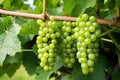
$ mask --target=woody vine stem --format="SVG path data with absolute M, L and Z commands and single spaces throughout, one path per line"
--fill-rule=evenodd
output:
M 43 13 L 41 14 L 36 14 L 24 13 L 11 11 L 0 9 L 0 14 L 10 15 L 15 16 L 29 18 L 42 19 L 49 19 L 51 18 L 49 17 L 54 15 L 46 15 L 46 0 L 43 0 Z M 97 18 L 97 22 L 100 24 L 104 25 L 113 26 L 120 28 L 120 19 L 104 20 L 104 19 Z M 71 22 L 76 21 L 76 17 L 72 17 L 62 16 L 53 16 L 55 17 L 55 20 L 68 21 L 73 21 Z

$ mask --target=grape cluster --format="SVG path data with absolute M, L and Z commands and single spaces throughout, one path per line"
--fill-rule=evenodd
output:
M 74 27 L 71 22 L 67 22 L 65 21 L 63 22 L 62 33 L 63 34 L 62 37 L 63 51 L 63 55 L 65 66 L 65 67 L 72 68 L 73 64 L 75 61 L 75 55 L 76 49 L 76 45 L 75 41 L 73 37 L 73 29 Z
M 38 47 L 38 51 L 39 55 L 38 53 L 38 58 L 41 60 L 40 65 L 45 71 L 51 70 L 54 66 L 56 59 L 55 55 L 56 57 L 56 50 L 57 52 L 56 48 L 57 42 L 58 44 L 57 40 L 60 36 L 61 34 L 59 30 L 56 25 L 56 22 L 54 21 L 54 17 L 51 17 L 50 21 L 48 21 L 48 23 L 43 22 L 42 20 L 38 20 L 37 23 L 40 24 L 40 28 L 38 34 L 40 35 L 37 37 L 37 41 L 36 42 Z
M 64 61 L 64 66 L 70 68 L 72 68 L 74 63 L 75 63 L 76 59 L 79 61 L 77 62 L 81 64 L 82 72 L 85 75 L 89 73 L 95 72 L 94 71 L 94 65 L 99 52 L 99 40 L 101 32 L 101 31 L 97 22 L 96 23 L 96 19 L 94 16 L 90 16 L 90 18 L 87 14 L 83 14 L 83 15 L 78 18 L 77 18 L 76 22 L 66 22 L 68 21 L 61 22 L 61 25 L 58 24 L 60 23 L 56 21 L 55 22 L 54 17 L 50 17 L 50 21 L 43 22 L 42 20 L 38 20 L 37 22 L 40 26 L 39 34 L 36 41 L 38 48 L 38 58 L 39 58 L 41 62 L 40 61 L 40 66 L 44 68 L 45 71 L 51 70 L 54 66 L 56 60 L 56 56 L 58 53 L 62 54 Z M 61 52 L 58 52 L 59 51 Z
M 82 71 L 82 72 L 84 75 L 88 74 L 88 72 L 92 73 L 94 70 L 94 66 L 95 60 L 98 55 L 99 49 L 98 50 L 99 46 L 99 42 L 98 44 L 99 39 L 98 39 L 100 36 L 100 30 L 98 25 L 96 21 L 96 18 L 94 16 L 88 17 L 88 15 L 87 14 L 83 14 L 81 17 L 77 18 L 76 23 L 77 27 L 76 25 L 76 28 L 74 28 L 74 36 L 77 40 L 77 48 L 78 52 L 76 54 L 78 61 L 81 65 Z

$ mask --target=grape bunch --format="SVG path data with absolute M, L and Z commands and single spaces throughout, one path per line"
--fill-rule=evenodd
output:
M 57 50 L 56 50 L 57 48 L 56 47 L 58 42 L 57 41 L 57 40 L 60 36 L 61 34 L 59 29 L 57 28 L 56 23 L 54 20 L 54 17 L 52 17 L 49 19 L 51 20 L 46 23 L 41 20 L 38 20 L 37 23 L 40 24 L 40 28 L 38 34 L 40 35 L 38 35 L 36 43 L 37 43 L 38 51 L 39 55 L 38 53 L 38 58 L 39 58 L 41 62 L 40 61 L 40 66 L 43 67 L 44 70 L 47 71 L 51 70 L 54 66 L 56 60 L 56 56 Z
M 74 63 L 75 63 L 76 59 L 79 61 L 77 62 L 81 64 L 82 72 L 85 76 L 86 75 L 89 73 L 95 72 L 94 71 L 94 65 L 98 56 L 99 50 L 99 40 L 101 32 L 100 28 L 97 22 L 96 23 L 96 19 L 94 16 L 90 16 L 90 17 L 86 14 L 84 14 L 77 18 L 76 22 L 72 22 L 66 21 L 60 22 L 60 25 L 58 21 L 55 21 L 54 17 L 50 17 L 50 21 L 47 21 L 45 22 L 41 20 L 38 20 L 37 22 L 40 26 L 40 27 L 36 43 L 37 43 L 38 51 L 38 58 L 39 58 L 41 62 L 40 61 L 40 66 L 46 71 L 50 70 L 54 67 L 56 59 L 57 54 L 62 55 L 64 63 L 64 67 L 72 68 Z
M 63 22 L 62 31 L 62 35 L 63 33 L 62 37 L 63 51 L 62 55 L 63 53 L 64 63 L 65 65 L 64 66 L 69 68 L 73 68 L 72 67 L 75 61 L 75 55 L 76 49 L 76 45 L 75 41 L 73 37 L 73 27 L 74 27 L 71 22 L 67 22 L 65 21 Z
M 77 50 L 78 50 L 76 54 L 78 61 L 81 65 L 83 75 L 84 74 L 85 75 L 89 73 L 90 71 L 90 73 L 94 72 L 94 66 L 96 59 L 97 55 L 98 57 L 99 48 L 98 50 L 99 46 L 99 42 L 98 44 L 100 35 L 101 32 L 97 22 L 96 23 L 96 18 L 94 16 L 90 16 L 90 18 L 87 14 L 83 14 L 81 17 L 77 18 L 76 23 L 76 28 L 74 28 L 74 36 L 77 40 Z

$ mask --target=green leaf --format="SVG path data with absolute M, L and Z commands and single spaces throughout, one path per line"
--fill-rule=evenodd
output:
M 119 7 L 120 5 L 120 0 L 116 0 L 116 7 Z
M 34 53 L 30 52 L 23 52 L 23 64 L 29 75 L 34 75 L 36 71 L 36 67 L 38 66 L 38 61 L 37 57 Z
M 72 12 L 73 17 L 74 16 L 78 16 L 83 13 L 84 13 L 85 10 L 90 7 L 94 7 L 96 3 L 96 0 L 79 0 L 77 3 L 77 4 Z M 68 2 L 69 2 L 69 1 L 68 0 Z M 75 2 L 75 1 L 74 0 L 74 2 Z
M 38 66 L 37 71 L 38 75 L 37 75 L 35 80 L 49 80 L 49 78 L 52 73 L 51 71 L 44 71 L 43 68 L 39 67 Z
M 20 41 L 21 41 L 21 45 L 23 45 L 28 42 L 32 40 L 34 36 L 35 35 L 30 34 L 32 35 L 19 35 Z
M 6 64 L 11 63 L 9 64 L 19 63 L 19 62 L 21 58 L 21 53 L 17 53 L 13 56 L 9 56 L 9 54 L 6 58 L 4 63 Z
M 112 80 L 120 80 L 120 72 L 112 72 Z
M 60 0 L 47 0 L 47 8 L 55 8 L 58 4 Z
M 63 73 L 61 77 L 62 79 L 63 80 L 85 80 L 83 74 L 82 76 L 81 65 L 79 63 L 75 63 L 73 67 L 73 70 L 71 74 L 69 74 Z
M 0 68 L 0 76 L 4 75 L 6 73 L 9 77 L 13 76 L 16 71 L 20 66 L 20 63 L 8 64 L 10 63 L 6 64 L 5 64 L 1 67 Z
M 42 13 L 42 9 L 43 3 L 42 5 L 42 0 L 34 0 L 35 7 L 34 12 L 34 13 L 38 13 L 36 14 Z
M 63 15 L 63 6 L 58 7 L 53 9 L 47 9 L 47 12 L 52 15 Z
M 23 24 L 22 27 L 22 28 L 20 32 L 21 35 L 34 34 L 36 34 L 37 36 L 39 29 L 39 24 L 38 26 L 35 20 L 28 20 L 27 23 Z
M 54 67 L 54 71 L 58 70 L 60 68 L 64 65 L 62 57 L 59 55 L 58 55 L 56 59 L 57 59 Z
M 65 15 L 71 15 L 72 11 L 76 5 L 78 1 L 79 0 L 73 1 L 75 0 L 68 0 L 70 1 L 66 0 L 63 0 L 64 4 L 63 2 L 63 11 Z
M 70 77 L 72 76 L 68 74 L 62 74 L 61 78 L 63 78 L 60 80 L 72 80 L 74 79 Z
M 1 25 L 0 28 L 0 53 L 1 51 L 0 56 L 0 65 L 2 65 L 7 55 L 7 54 L 11 56 L 14 56 L 17 51 L 18 53 L 21 49 L 20 41 L 19 40 L 17 36 L 21 28 L 20 26 L 15 23 L 14 23 L 12 24 L 11 24 L 8 26 Z M 0 20 L 0 23 L 3 23 L 4 25 L 4 21 Z

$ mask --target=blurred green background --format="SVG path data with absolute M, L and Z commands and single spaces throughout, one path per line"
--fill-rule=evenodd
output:
M 35 80 L 34 77 L 35 79 L 35 75 L 33 76 L 29 76 L 24 67 L 23 68 L 23 64 L 16 72 L 12 77 L 7 76 L 6 74 L 1 77 L 0 76 L 0 80 Z

